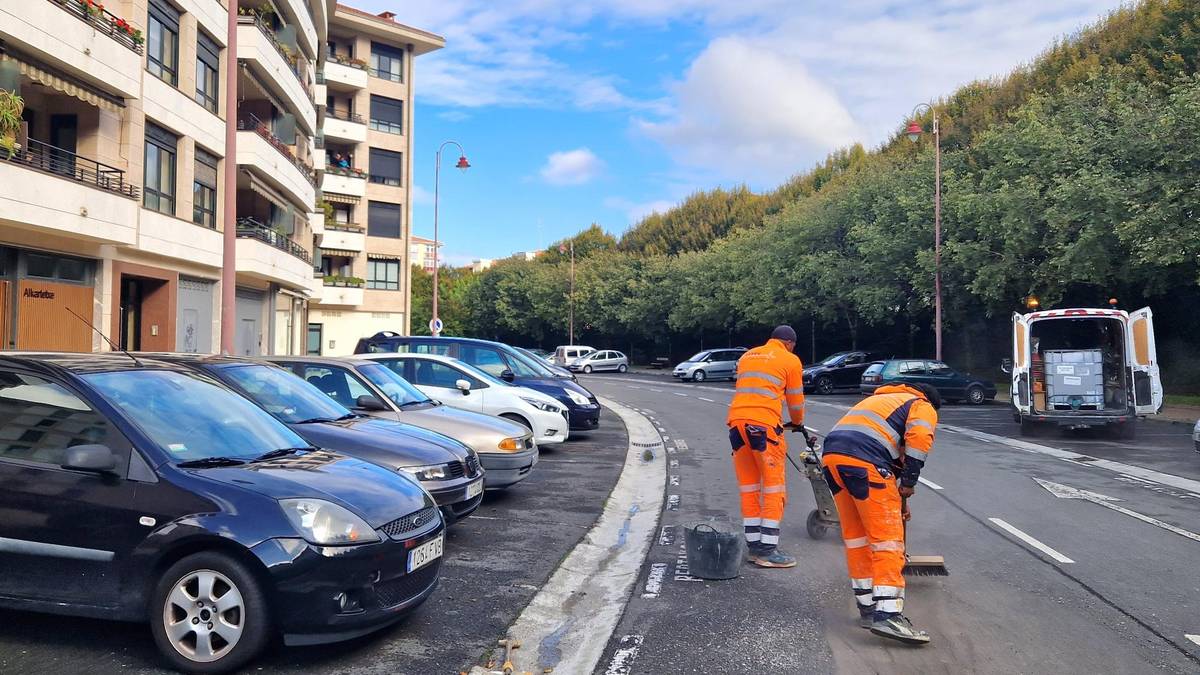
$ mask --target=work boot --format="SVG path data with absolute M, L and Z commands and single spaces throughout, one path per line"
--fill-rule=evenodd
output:
M 864 629 L 871 629 L 874 622 L 874 612 L 873 608 L 868 608 L 864 609 L 860 608 L 860 613 L 859 626 Z
M 747 542 L 748 559 L 749 562 L 754 562 L 758 556 L 762 551 L 762 546 L 760 542 Z
M 873 634 L 902 642 L 907 644 L 922 645 L 929 643 L 931 639 L 927 632 L 915 629 L 909 619 L 900 614 L 894 614 L 882 619 L 875 619 L 870 627 Z
M 773 546 L 761 547 L 756 555 L 752 556 L 751 561 L 755 564 L 761 567 L 774 568 L 788 568 L 796 566 L 796 561 L 794 557 L 782 553 Z

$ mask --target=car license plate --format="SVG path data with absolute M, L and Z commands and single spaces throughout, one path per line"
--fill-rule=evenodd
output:
M 481 494 L 484 486 L 482 479 L 469 485 L 467 489 L 467 499 L 471 499 Z
M 409 552 L 407 573 L 411 573 L 420 568 L 441 557 L 443 553 L 443 536 L 439 535 L 437 539 L 433 540 L 421 545 Z

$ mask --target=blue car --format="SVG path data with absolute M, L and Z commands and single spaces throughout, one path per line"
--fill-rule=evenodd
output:
M 945 401 L 951 402 L 962 401 L 975 405 L 987 403 L 995 398 L 997 390 L 993 382 L 956 371 L 941 361 L 922 359 L 893 359 L 869 365 L 862 375 L 860 390 L 863 395 L 872 394 L 879 386 L 890 384 L 923 383 L 933 385 Z
M 359 340 L 354 353 L 375 353 L 402 352 L 422 354 L 434 354 L 456 358 L 505 381 L 535 390 L 553 397 L 567 408 L 570 430 L 575 431 L 593 430 L 599 426 L 600 406 L 594 394 L 573 380 L 571 374 L 561 375 L 539 359 L 532 358 L 516 348 L 502 343 L 476 339 L 453 337 L 402 336 L 387 330 Z

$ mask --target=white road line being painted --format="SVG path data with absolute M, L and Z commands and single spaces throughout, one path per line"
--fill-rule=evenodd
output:
M 943 490 L 944 488 L 940 485 L 929 480 L 923 477 L 919 477 L 918 481 L 934 490 Z
M 605 672 L 605 675 L 629 675 L 632 671 L 633 663 L 637 656 L 644 638 L 639 635 L 627 635 L 622 637 Z
M 1185 638 L 1198 645 L 1200 645 L 1200 635 L 1189 634 L 1185 634 Z
M 707 402 L 714 403 L 715 401 L 711 399 L 703 397 L 697 397 L 699 400 Z
M 593 673 L 617 624 L 658 529 L 658 521 L 663 507 L 666 478 L 666 453 L 655 452 L 648 462 L 642 457 L 646 447 L 634 445 L 661 442 L 651 423 L 643 416 L 618 403 L 602 397 L 600 403 L 615 413 L 625 425 L 629 441 L 624 468 L 598 520 L 558 566 L 549 580 L 533 598 L 505 634 L 523 643 L 523 647 L 512 654 L 516 672 L 543 673 L 549 668 L 558 673 Z
M 987 519 L 1000 528 L 1008 532 L 1033 548 L 1039 550 L 1060 563 L 1069 564 L 1074 563 L 1074 561 L 1052 548 L 1001 519 L 992 517 Z

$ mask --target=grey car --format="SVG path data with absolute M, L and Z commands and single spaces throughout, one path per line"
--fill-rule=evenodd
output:
M 700 382 L 710 379 L 733 379 L 736 375 L 737 362 L 747 350 L 746 348 L 727 348 L 702 351 L 676 366 L 673 372 L 673 376 L 682 380 Z
M 613 371 L 623 373 L 628 370 L 629 362 L 627 356 L 621 352 L 612 350 L 597 350 L 578 358 L 568 364 L 567 368 L 572 372 L 581 372 L 587 374 L 597 371 Z
M 487 489 L 507 488 L 525 480 L 531 473 L 539 458 L 539 450 L 530 431 L 522 425 L 497 417 L 451 407 L 432 400 L 385 365 L 365 359 L 292 356 L 277 356 L 266 359 L 285 368 L 314 385 L 329 397 L 358 413 L 400 421 L 449 436 L 475 450 L 485 471 L 484 482 Z

